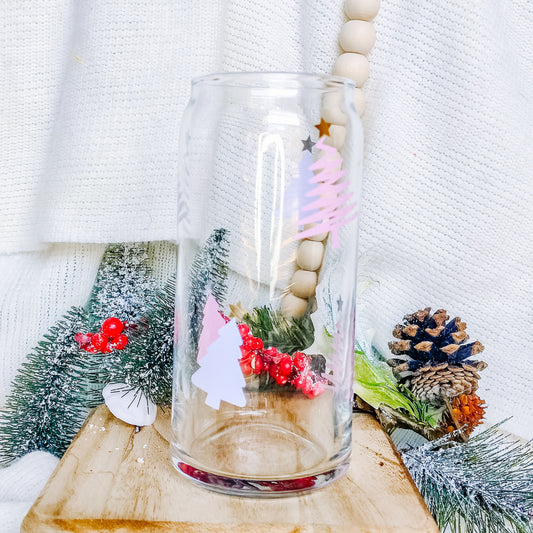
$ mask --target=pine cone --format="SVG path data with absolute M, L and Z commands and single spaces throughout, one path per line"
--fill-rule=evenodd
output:
M 403 324 L 397 324 L 392 335 L 401 340 L 389 343 L 393 356 L 388 362 L 402 382 L 420 399 L 438 405 L 444 403 L 446 398 L 454 398 L 462 394 L 471 395 L 478 389 L 479 372 L 487 366 L 485 362 L 469 359 L 485 349 L 479 341 L 467 344 L 466 324 L 458 318 L 446 322 L 449 318 L 445 310 L 439 309 L 431 316 L 429 307 L 405 317 Z

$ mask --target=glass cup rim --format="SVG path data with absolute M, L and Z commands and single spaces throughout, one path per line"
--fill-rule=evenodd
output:
M 355 82 L 348 78 L 340 76 L 306 72 L 272 71 L 235 71 L 233 72 L 223 72 L 213 73 L 196 77 L 192 79 L 191 83 L 193 88 L 199 85 L 208 85 L 229 87 L 257 89 L 266 88 L 291 88 L 336 89 L 346 88 L 355 89 Z

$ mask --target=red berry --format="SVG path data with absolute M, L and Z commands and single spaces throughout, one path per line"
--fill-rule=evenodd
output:
M 108 338 L 105 334 L 101 333 L 97 333 L 92 336 L 91 341 L 92 346 L 94 346 L 97 350 L 101 351 L 102 349 L 108 345 Z
M 278 365 L 279 373 L 285 376 L 289 376 L 291 372 L 292 368 L 292 360 L 289 355 L 284 355 Z
M 247 336 L 250 330 L 249 326 L 245 324 L 240 324 L 238 327 L 240 333 L 243 338 Z
M 320 395 L 325 391 L 325 388 L 322 383 L 318 382 L 313 385 L 308 393 L 306 393 L 309 398 L 315 398 Z
M 294 365 L 297 370 L 303 371 L 310 367 L 310 360 L 309 356 L 302 352 L 295 352 L 293 361 Z
M 88 346 L 84 348 L 84 350 L 90 353 L 97 353 L 100 351 L 92 345 L 88 345 Z
M 264 367 L 263 361 L 260 355 L 256 355 L 252 357 L 251 362 L 251 367 L 254 374 L 260 374 Z
M 270 359 L 271 359 L 277 356 L 278 352 L 276 348 L 275 347 L 271 347 L 265 350 L 264 350 L 263 354 L 269 358 Z
M 123 325 L 122 321 L 114 317 L 110 317 L 103 322 L 101 328 L 101 332 L 108 337 L 115 337 L 121 334 L 124 329 L 124 325 Z
M 296 377 L 291 380 L 291 384 L 297 388 L 297 389 L 301 389 L 306 378 L 302 374 L 298 374 Z
M 74 338 L 75 341 L 78 342 L 80 348 L 83 349 L 90 345 L 93 334 L 91 333 L 77 333 Z
M 254 339 L 253 349 L 258 350 L 262 350 L 263 348 L 263 341 L 259 338 L 254 338 L 253 341 Z
M 276 364 L 270 364 L 268 370 L 269 375 L 273 378 L 275 379 L 278 373 L 278 369 Z
M 125 335 L 119 335 L 114 341 L 111 345 L 113 349 L 121 350 L 125 348 L 128 345 L 129 341 L 128 337 Z
M 253 336 L 249 335 L 243 339 L 243 346 L 248 349 L 250 350 L 254 349 L 255 342 L 255 338 Z
M 248 348 L 241 347 L 241 352 L 242 356 L 240 360 L 243 361 L 250 361 L 253 355 L 253 352 L 247 349 Z
M 313 388 L 313 384 L 312 379 L 308 375 L 304 380 L 301 388 L 302 392 L 306 395 L 310 394 Z
M 287 383 L 288 379 L 288 377 L 280 373 L 279 373 L 275 376 L 275 380 L 278 385 L 284 385 Z
M 242 361 L 241 359 L 240 364 L 241 370 L 244 375 L 248 375 L 252 373 L 252 368 L 249 362 L 247 361 Z

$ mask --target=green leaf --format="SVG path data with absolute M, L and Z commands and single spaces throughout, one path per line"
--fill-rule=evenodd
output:
M 377 361 L 371 362 L 364 352 L 357 350 L 355 358 L 355 393 L 374 408 L 378 408 L 381 404 L 385 404 L 394 409 L 402 408 L 405 409 L 414 417 L 415 413 L 410 401 L 400 392 L 397 381 L 388 365 L 381 361 Z

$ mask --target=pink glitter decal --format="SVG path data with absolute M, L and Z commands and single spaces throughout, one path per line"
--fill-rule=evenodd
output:
M 298 225 L 317 224 L 313 227 L 295 234 L 295 239 L 303 239 L 326 232 L 331 233 L 333 247 L 338 248 L 339 244 L 338 229 L 342 226 L 347 224 L 357 217 L 355 209 L 357 202 L 350 202 L 354 194 L 347 191 L 348 182 L 339 181 L 345 176 L 346 172 L 341 170 L 342 160 L 336 148 L 326 145 L 324 135 L 315 145 L 326 153 L 320 159 L 309 167 L 312 171 L 321 170 L 308 181 L 318 185 L 305 195 L 309 197 L 317 197 L 317 199 L 310 202 L 303 207 L 303 211 L 310 211 L 312 213 L 298 220 Z

